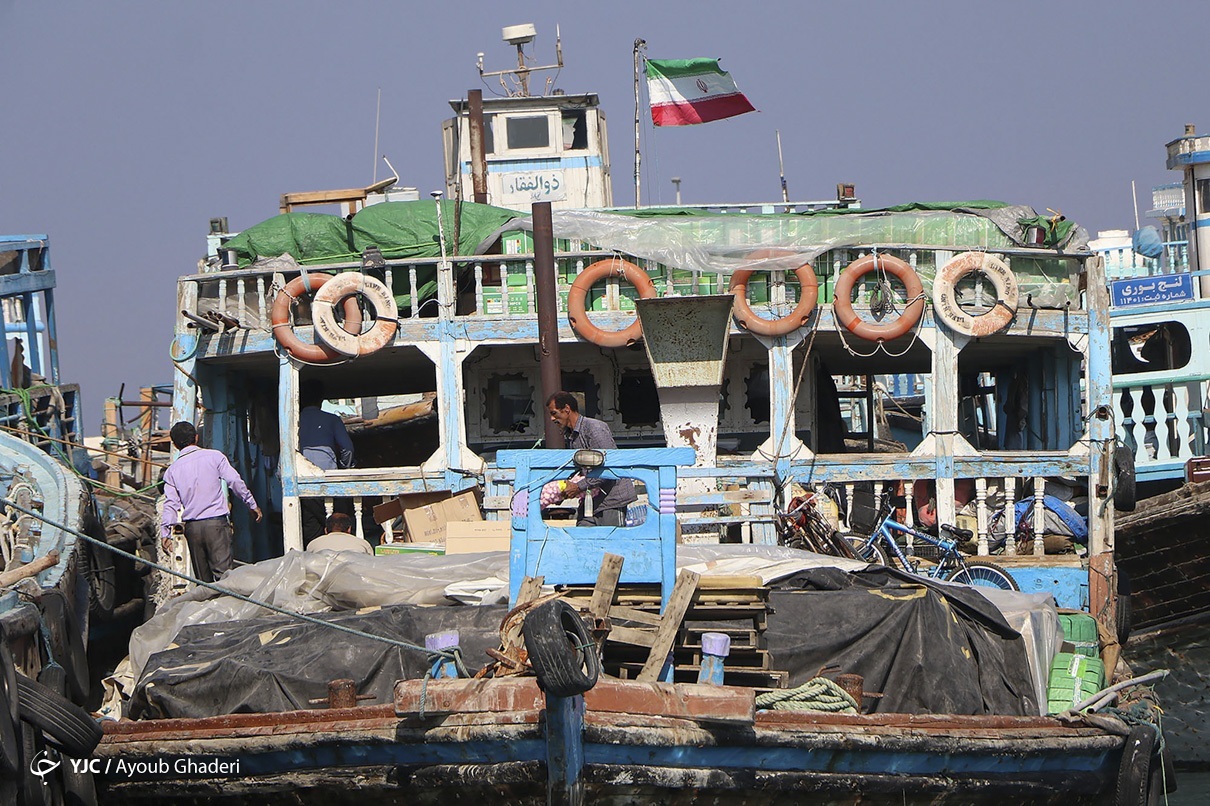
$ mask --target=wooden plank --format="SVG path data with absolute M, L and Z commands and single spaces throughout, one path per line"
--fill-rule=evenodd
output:
M 669 598 L 668 604 L 663 613 L 663 621 L 657 631 L 649 657 L 637 679 L 641 682 L 655 682 L 672 648 L 675 639 L 698 585 L 699 575 L 687 570 L 682 570 Z
M 696 721 L 751 724 L 755 719 L 754 691 L 744 688 L 654 683 L 601 679 L 594 688 L 583 694 L 590 719 L 593 712 L 654 715 L 688 719 Z
M 457 712 L 506 712 L 542 709 L 545 705 L 545 697 L 538 687 L 536 677 L 507 677 L 509 678 L 471 680 L 459 679 L 445 680 L 429 679 L 402 680 L 395 683 L 394 708 L 397 715 L 415 714 L 423 710 L 425 714 L 441 714 Z
M 660 616 L 656 613 L 614 605 L 610 608 L 609 615 L 610 619 L 616 619 L 635 622 L 658 627 L 662 622 Z
M 502 649 L 515 660 L 520 657 L 514 653 L 524 648 L 522 633 L 523 618 L 516 618 L 502 636 Z M 526 577 L 523 581 L 518 596 L 516 607 L 539 598 L 544 580 L 544 576 Z M 508 652 L 511 648 L 515 652 Z
M 624 560 L 623 556 L 607 553 L 603 557 L 601 567 L 588 609 L 589 614 L 596 619 L 603 619 L 607 616 L 615 595 Z
M 613 626 L 608 636 L 608 641 L 634 645 L 650 649 L 654 644 L 657 632 L 621 626 Z

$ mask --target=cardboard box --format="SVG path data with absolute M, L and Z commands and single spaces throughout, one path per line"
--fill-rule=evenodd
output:
M 445 553 L 444 546 L 434 543 L 430 544 L 420 543 L 393 543 L 375 546 L 374 552 L 376 556 L 403 554 L 441 555 Z
M 446 555 L 491 551 L 509 551 L 511 538 L 511 519 L 487 521 L 482 520 L 472 521 L 451 521 L 446 523 L 445 544 Z
M 437 502 L 409 508 L 403 511 L 403 517 L 406 528 L 406 541 L 414 543 L 444 543 L 446 539 L 446 524 L 451 521 L 483 521 L 475 491 L 466 491 Z

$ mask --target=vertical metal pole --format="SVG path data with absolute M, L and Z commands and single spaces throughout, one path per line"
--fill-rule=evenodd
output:
M 550 202 L 537 202 L 532 205 L 532 213 L 534 240 L 534 267 L 538 329 L 542 402 L 542 416 L 544 424 L 545 447 L 552 449 L 563 449 L 564 443 L 561 428 L 546 415 L 545 402 L 549 396 L 562 388 L 560 355 L 559 350 L 558 305 L 555 276 L 553 229 Z
M 634 63 L 634 90 L 635 112 L 635 166 L 634 171 L 635 193 L 635 209 L 639 208 L 641 204 L 641 185 L 640 118 L 640 52 L 646 45 L 645 40 L 636 39 L 634 43 L 633 59 Z
M 468 107 L 469 140 L 473 190 L 473 201 L 478 204 L 487 204 L 487 192 L 486 177 L 487 171 L 486 154 L 484 146 L 484 122 L 482 96 L 482 90 L 472 89 L 467 93 Z M 461 166 L 458 171 L 461 177 Z
M 775 130 L 777 144 L 779 163 L 779 172 L 783 203 L 788 203 L 788 189 L 784 171 L 784 165 L 782 153 L 782 147 L 779 130 Z

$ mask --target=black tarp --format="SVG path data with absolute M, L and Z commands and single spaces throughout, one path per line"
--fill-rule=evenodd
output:
M 1025 642 L 988 600 L 971 587 L 943 585 L 878 565 L 851 574 L 835 568 L 809 569 L 777 583 L 770 600 L 775 613 L 768 619 L 767 643 L 775 668 L 790 670 L 790 687 L 801 685 L 831 665 L 843 672 L 863 675 L 865 691 L 882 693 L 883 697 L 867 699 L 864 707 L 871 712 L 902 713 L 1038 715 L 1026 654 Z
M 358 693 L 374 695 L 360 704 L 391 704 L 395 680 L 421 678 L 428 669 L 427 655 L 295 619 L 275 617 L 259 619 L 188 626 L 177 636 L 171 648 L 152 655 L 133 695 L 128 715 L 134 718 L 195 718 L 235 713 L 267 713 L 320 707 L 309 700 L 327 697 L 327 683 L 337 678 L 355 679 Z M 457 629 L 460 633 L 460 648 L 471 672 L 490 661 L 484 651 L 499 647 L 499 625 L 506 612 L 505 606 L 431 607 L 400 605 L 359 613 L 320 614 L 315 617 L 368 633 L 423 646 L 426 634 Z

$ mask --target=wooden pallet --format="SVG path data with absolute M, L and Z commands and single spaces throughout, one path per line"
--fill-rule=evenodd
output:
M 789 671 L 738 668 L 727 665 L 724 672 L 724 685 L 769 689 L 784 689 L 788 685 Z M 640 663 L 620 663 L 618 664 L 606 664 L 606 672 L 622 679 L 635 679 L 642 667 Z M 700 668 L 689 664 L 676 664 L 674 668 L 674 682 L 697 682 Z

